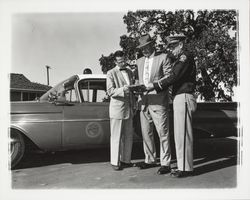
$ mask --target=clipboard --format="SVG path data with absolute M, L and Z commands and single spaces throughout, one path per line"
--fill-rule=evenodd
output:
M 129 87 L 130 91 L 140 93 L 147 91 L 145 85 L 141 84 L 138 84 L 134 85 L 130 85 Z

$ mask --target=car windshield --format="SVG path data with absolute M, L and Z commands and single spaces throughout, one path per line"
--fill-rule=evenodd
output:
M 51 94 L 54 95 L 61 95 L 59 94 L 66 90 L 69 90 L 74 88 L 74 84 L 75 82 L 78 78 L 79 77 L 75 75 L 59 83 L 48 91 L 43 95 L 40 97 L 40 101 L 49 101 L 49 97 Z

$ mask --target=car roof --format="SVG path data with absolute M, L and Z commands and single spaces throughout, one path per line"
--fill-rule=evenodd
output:
M 77 75 L 81 81 L 81 79 L 84 79 L 93 78 L 97 78 L 98 80 L 98 78 L 102 79 L 106 79 L 106 74 L 79 74 Z

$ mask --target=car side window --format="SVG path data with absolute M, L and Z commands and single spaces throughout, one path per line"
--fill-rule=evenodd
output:
M 107 102 L 106 84 L 105 79 L 101 80 L 89 79 L 88 80 L 84 80 L 79 83 L 79 87 L 83 101 L 86 102 Z

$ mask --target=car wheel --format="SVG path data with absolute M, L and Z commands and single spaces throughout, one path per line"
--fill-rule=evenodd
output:
M 23 136 L 18 132 L 16 131 L 11 131 L 10 138 L 11 139 L 10 144 L 10 150 L 11 164 L 11 168 L 13 168 L 19 163 L 23 156 L 25 151 L 25 144 Z

